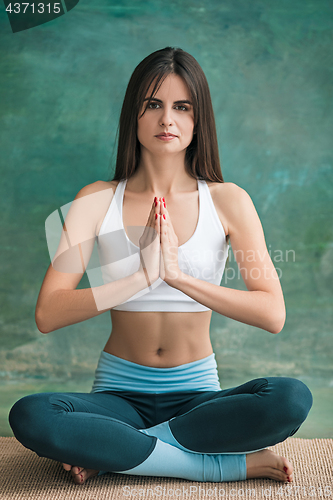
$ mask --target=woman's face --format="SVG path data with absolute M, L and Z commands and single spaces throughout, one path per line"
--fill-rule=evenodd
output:
M 185 83 L 181 77 L 175 74 L 170 74 L 165 79 L 144 113 L 142 117 L 141 115 L 146 105 L 151 89 L 148 90 L 138 121 L 137 132 L 137 136 L 142 148 L 144 148 L 154 154 L 169 154 L 178 153 L 185 150 L 191 142 L 193 137 L 194 123 L 194 113 L 190 93 Z

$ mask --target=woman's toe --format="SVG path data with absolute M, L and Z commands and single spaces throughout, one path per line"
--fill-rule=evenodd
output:
M 72 475 L 75 483 L 78 484 L 82 484 L 90 477 L 98 474 L 98 470 L 88 469 L 84 469 L 84 468 L 76 466 L 72 468 Z
M 82 467 L 77 466 L 73 466 L 72 468 L 72 472 L 76 475 L 80 473 L 83 469 Z
M 280 457 L 282 458 L 283 465 L 283 469 L 287 476 L 291 476 L 293 471 L 293 467 L 289 461 L 284 457 Z
M 76 484 L 83 484 L 85 480 L 84 475 L 84 469 L 79 473 L 75 473 L 73 469 L 75 468 L 73 466 L 71 473 L 72 471 L 72 476 Z

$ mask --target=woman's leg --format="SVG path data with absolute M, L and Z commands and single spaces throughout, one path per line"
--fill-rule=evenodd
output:
M 33 450 L 40 456 L 90 469 L 125 473 L 139 475 L 178 477 L 200 481 L 223 481 L 245 479 L 246 473 L 244 459 L 240 468 L 239 457 L 218 456 L 214 457 L 209 455 L 188 453 L 141 432 L 138 428 L 144 426 L 143 420 L 135 408 L 120 396 L 107 393 L 42 393 L 24 397 L 13 406 L 9 415 L 10 424 L 17 439 L 26 447 Z
M 312 405 L 312 396 L 307 386 L 300 381 L 292 378 L 282 377 L 269 377 L 254 380 L 231 389 L 214 392 L 202 393 L 185 404 L 173 419 L 142 431 L 149 435 L 155 436 L 183 450 L 202 453 L 216 454 L 246 453 L 272 446 L 284 440 L 295 433 L 305 419 Z
M 221 405 L 216 405 L 214 401 L 234 399 L 232 412 L 227 403 L 226 408 L 230 418 L 238 414 L 241 410 L 246 412 L 239 423 L 245 425 L 248 418 L 252 419 L 255 414 L 259 420 L 269 417 L 267 413 L 262 416 L 264 408 L 260 403 L 255 412 L 252 401 L 246 400 L 247 404 L 238 396 L 255 396 L 255 400 L 265 398 L 269 404 L 273 405 L 273 413 L 281 414 L 281 402 L 278 396 L 267 398 L 268 393 L 281 393 L 282 385 L 273 379 L 260 379 L 230 390 L 205 394 L 201 393 L 178 410 L 178 416 L 157 426 L 150 428 L 152 435 L 146 434 L 144 421 L 136 410 L 134 405 L 117 395 L 106 393 L 81 394 L 77 393 L 44 393 L 25 397 L 16 403 L 10 413 L 10 422 L 15 435 L 22 444 L 42 456 L 92 469 L 143 475 L 178 477 L 200 481 L 223 481 L 238 480 L 256 476 L 248 472 L 249 464 L 245 462 L 245 455 L 239 452 L 234 455 L 221 454 L 222 449 L 213 452 L 212 445 L 216 439 L 223 445 L 223 435 L 227 440 L 230 430 L 238 431 L 226 418 Z M 287 472 L 276 471 L 277 468 L 290 470 L 286 459 L 280 459 L 274 470 L 274 474 L 261 472 L 260 477 L 272 477 L 278 480 L 286 480 Z M 298 383 L 297 396 L 303 403 L 303 421 L 305 409 L 309 411 L 309 405 L 303 402 L 309 398 L 309 392 L 303 384 Z M 164 424 L 168 425 L 173 441 L 172 445 L 156 438 L 161 430 L 165 431 Z M 200 443 L 196 437 L 204 430 L 208 441 L 209 450 L 201 454 L 199 449 Z M 289 401 L 292 395 L 291 386 L 296 384 L 284 384 L 283 396 Z M 184 418 L 190 418 L 187 423 L 191 428 L 189 433 L 184 431 Z M 299 426 L 302 420 L 299 416 L 292 424 Z M 215 426 L 215 432 L 206 432 L 210 425 Z M 294 403 L 299 411 L 302 405 Z M 253 469 L 253 458 L 249 467 Z M 240 439 L 237 435 L 234 444 Z M 289 405 L 284 406 L 284 412 Z M 228 452 L 224 447 L 224 454 Z M 267 461 L 267 454 L 263 461 Z
M 118 471 L 136 466 L 148 457 L 155 446 L 156 438 L 147 436 L 136 429 L 146 426 L 140 415 L 131 404 L 119 396 L 108 393 L 42 393 L 27 396 L 16 402 L 10 412 L 9 420 L 15 436 L 24 446 L 34 451 L 40 456 L 71 464 L 79 465 L 86 468 Z
M 216 392 L 202 393 L 195 397 L 182 408 L 174 418 L 142 431 L 184 451 L 196 453 L 218 454 L 215 456 L 237 456 L 241 459 L 246 456 L 246 478 L 262 478 L 266 477 L 280 481 L 292 481 L 293 468 L 288 460 L 264 448 L 282 441 L 294 434 L 305 419 L 312 405 L 312 396 L 308 388 L 298 380 L 282 377 L 271 377 L 264 379 L 257 379 L 235 388 Z

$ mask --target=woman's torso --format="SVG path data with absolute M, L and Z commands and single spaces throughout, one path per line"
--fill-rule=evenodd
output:
M 165 368 L 192 362 L 209 356 L 213 351 L 209 334 L 211 311 L 197 312 L 167 312 L 155 311 L 143 312 L 110 310 L 112 325 L 112 330 L 109 338 L 105 346 L 104 351 L 132 362 L 153 367 Z M 197 225 L 199 214 L 199 194 L 197 189 L 167 197 L 166 201 L 169 214 L 180 246 L 189 240 L 194 233 Z M 152 199 L 145 194 L 138 193 L 125 189 L 123 203 L 123 221 L 124 229 L 128 226 L 145 226 L 152 206 Z M 219 200 L 219 193 L 224 184 L 207 181 L 211 196 L 222 225 L 226 228 L 226 221 L 224 220 Z M 111 187 L 110 194 L 110 203 L 119 181 L 104 182 L 98 181 L 99 189 L 107 189 Z M 96 225 L 96 235 L 98 235 L 107 210 L 109 206 L 101 206 L 101 215 Z M 185 221 L 181 216 L 185 211 L 187 215 Z

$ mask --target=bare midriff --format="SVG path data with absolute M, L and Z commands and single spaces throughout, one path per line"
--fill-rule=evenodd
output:
M 199 360 L 211 355 L 213 351 L 209 334 L 209 328 L 212 311 L 196 312 L 159 312 L 155 311 L 147 312 L 119 311 L 111 310 L 112 329 L 111 334 L 105 346 L 104 351 L 132 362 L 146 366 L 165 368 L 177 366 Z

